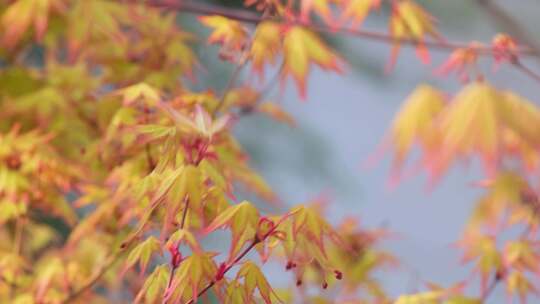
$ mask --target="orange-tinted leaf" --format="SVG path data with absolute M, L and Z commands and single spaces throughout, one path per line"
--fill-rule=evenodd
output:
M 247 299 L 252 299 L 256 287 L 259 291 L 259 293 L 263 299 L 265 303 L 270 304 L 272 303 L 271 299 L 271 295 L 273 291 L 270 285 L 261 271 L 258 266 L 251 262 L 245 262 L 240 269 L 237 274 L 237 279 L 242 278 L 244 279 L 244 289 Z
M 3 29 L 3 44 L 8 47 L 13 47 L 19 42 L 23 35 L 32 24 L 33 26 L 36 40 L 41 41 L 47 28 L 49 16 L 52 11 L 60 12 L 65 9 L 65 3 L 61 0 L 17 0 L 9 6 L 1 17 L 1 21 Z
M 306 95 L 306 85 L 307 79 L 311 65 L 315 64 L 326 70 L 333 70 L 337 72 L 341 72 L 340 64 L 341 60 L 317 35 L 306 28 L 299 26 L 292 26 L 285 32 L 284 43 L 284 56 L 283 79 L 288 75 L 292 75 L 295 80 L 301 96 L 304 99 Z
M 274 22 L 267 21 L 259 24 L 256 29 L 251 45 L 250 54 L 254 71 L 262 78 L 264 71 L 264 66 L 267 64 L 274 64 L 275 60 L 281 49 L 282 40 L 281 37 L 281 28 L 279 24 Z
M 462 89 L 454 98 L 452 102 L 441 118 L 441 130 L 443 130 L 443 153 L 448 158 L 448 162 L 459 155 L 466 156 L 472 153 L 478 153 L 482 159 L 487 173 L 493 173 L 498 161 L 500 157 L 500 149 L 502 129 L 505 114 L 504 101 L 504 96 L 492 87 L 485 83 L 475 82 Z
M 206 284 L 214 279 L 217 269 L 211 255 L 206 253 L 195 253 L 183 260 L 176 272 L 172 281 L 164 296 L 164 301 L 169 300 L 174 303 L 179 302 L 186 303 L 189 299 L 193 299 L 197 303 L 198 293 Z
M 232 234 L 232 241 L 229 258 L 232 259 L 235 255 L 242 247 L 246 243 L 253 240 L 256 234 L 259 217 L 257 209 L 248 201 L 244 201 L 236 205 L 231 206 L 216 217 L 212 223 L 205 229 L 205 233 L 209 233 L 217 229 L 225 227 L 230 227 Z
M 286 112 L 278 105 L 274 103 L 270 102 L 265 102 L 260 104 L 257 108 L 258 111 L 267 115 L 272 118 L 276 120 L 287 124 L 292 127 L 296 127 L 296 123 L 294 119 L 290 114 Z
M 520 303 L 526 303 L 526 299 L 529 294 L 534 294 L 538 295 L 538 292 L 536 288 L 533 284 L 523 273 L 518 271 L 514 271 L 507 276 L 505 280 L 506 282 L 506 287 L 507 291 L 510 296 L 518 295 L 520 299 Z
M 138 261 L 139 261 L 141 272 L 144 274 L 147 266 L 153 253 L 157 251 L 160 252 L 161 250 L 161 243 L 155 237 L 151 236 L 132 249 L 127 259 L 126 267 L 131 267 Z
M 353 26 L 359 26 L 364 20 L 371 10 L 379 7 L 382 0 L 348 0 L 343 2 L 344 7 L 343 10 L 342 17 L 341 17 L 343 21 L 351 20 Z
M 411 0 L 393 1 L 392 14 L 390 20 L 389 28 L 390 33 L 396 40 L 392 49 L 392 55 L 387 69 L 391 70 L 395 64 L 401 43 L 397 40 L 408 39 L 417 41 L 417 56 L 426 64 L 430 62 L 429 54 L 426 47 L 423 43 L 425 36 L 431 36 L 435 38 L 439 37 L 434 25 L 434 18 L 427 13 L 426 11 Z
M 245 29 L 240 22 L 217 15 L 212 16 L 203 16 L 198 19 L 205 25 L 213 29 L 213 31 L 208 39 L 208 43 L 218 43 L 228 47 L 234 50 L 239 50 L 243 49 L 247 42 L 247 33 Z
M 140 83 L 125 88 L 118 91 L 116 94 L 123 96 L 123 102 L 125 105 L 129 105 L 137 101 L 141 100 L 145 103 L 149 105 L 155 105 L 160 99 L 160 95 L 158 91 L 152 87 L 145 83 Z
M 427 150 L 433 149 L 437 143 L 436 139 L 438 135 L 437 128 L 435 124 L 436 119 L 443 109 L 446 103 L 445 96 L 439 90 L 427 85 L 420 85 L 408 97 L 399 111 L 393 123 L 390 133 L 390 139 L 395 150 L 395 156 L 394 160 L 397 170 L 401 166 L 406 156 L 410 151 L 413 144 L 417 141 Z
M 167 287 L 168 282 L 170 273 L 169 269 L 169 265 L 161 265 L 156 267 L 152 273 L 146 279 L 141 289 L 137 295 L 134 301 L 135 303 L 139 303 L 143 302 L 143 298 L 145 303 L 154 303 L 164 292 Z

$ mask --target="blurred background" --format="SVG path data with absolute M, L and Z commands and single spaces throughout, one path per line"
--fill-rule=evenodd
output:
M 453 75 L 445 77 L 435 76 L 433 71 L 448 58 L 449 52 L 432 51 L 432 65 L 422 65 L 415 55 L 413 48 L 403 47 L 394 71 L 386 74 L 384 68 L 389 58 L 390 45 L 346 36 L 333 35 L 325 38 L 344 55 L 349 64 L 345 75 L 337 75 L 314 69 L 309 77 L 307 100 L 301 101 L 292 85 L 281 92 L 278 85 L 267 99 L 278 103 L 296 119 L 297 127 L 293 128 L 258 115 L 248 115 L 238 123 L 235 131 L 241 143 L 250 153 L 254 167 L 258 169 L 286 204 L 292 205 L 306 202 L 323 193 L 332 198 L 328 210 L 330 220 L 335 223 L 346 217 L 358 218 L 364 227 L 386 227 L 398 235 L 383 246 L 397 256 L 402 264 L 400 269 L 379 273 L 379 278 L 391 296 L 424 289 L 427 281 L 448 286 L 466 278 L 470 273 L 470 267 L 460 265 L 460 251 L 452 245 L 459 237 L 473 205 L 481 193 L 480 189 L 471 187 L 470 183 L 482 178 L 478 165 L 472 161 L 468 166 L 455 167 L 431 190 L 427 190 L 427 181 L 421 173 L 403 180 L 396 188 L 390 189 L 388 185 L 391 155 L 386 154 L 371 167 L 365 166 L 366 161 L 376 152 L 402 103 L 418 84 L 426 82 L 450 93 L 456 92 L 463 84 Z M 465 42 L 476 40 L 488 43 L 496 33 L 502 32 L 514 35 L 515 27 L 492 12 L 487 1 L 460 0 L 442 1 L 418 1 L 437 19 L 440 32 L 447 40 Z M 534 101 L 540 102 L 538 84 L 514 69 L 503 67 L 494 72 L 491 59 L 487 58 L 481 64 L 488 81 L 499 88 L 510 89 Z M 522 33 L 540 43 L 540 4 L 537 0 L 493 1 L 497 7 L 502 9 L 525 29 Z M 198 50 L 201 61 L 212 67 L 212 75 L 208 74 L 196 85 L 202 88 L 216 86 L 224 88 L 232 71 L 232 67 L 219 61 L 216 47 L 203 47 Z M 382 10 L 367 17 L 364 28 L 382 31 L 387 29 L 387 11 Z M 501 284 L 490 298 L 490 303 L 507 303 Z M 243 1 L 212 1 L 217 4 L 240 8 Z M 193 16 L 182 15 L 181 20 L 188 28 L 194 26 Z M 527 61 L 528 65 L 537 71 L 540 67 L 539 61 Z M 274 74 L 270 70 L 267 80 Z

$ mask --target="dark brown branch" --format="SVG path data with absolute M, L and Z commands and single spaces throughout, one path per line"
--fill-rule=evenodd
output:
M 243 9 L 232 9 L 201 3 L 197 1 L 145 0 L 147 1 L 135 0 L 125 0 L 129 3 L 139 3 L 154 7 L 195 14 L 210 15 L 220 15 L 232 19 L 248 23 L 257 24 L 264 21 L 273 20 L 272 18 L 268 18 Z M 425 40 L 421 41 L 414 39 L 398 39 L 389 34 L 381 32 L 367 30 L 348 28 L 331 28 L 325 25 L 313 24 L 309 24 L 296 21 L 296 24 L 307 27 L 316 32 L 323 33 L 336 34 L 336 33 L 373 40 L 386 43 L 398 43 L 415 46 L 421 43 L 430 49 L 450 52 L 457 49 L 470 47 L 468 43 L 444 41 Z M 522 47 L 519 48 L 518 53 L 524 55 L 537 55 L 538 53 L 530 47 Z M 486 55 L 492 55 L 493 51 L 489 45 L 478 47 L 479 54 Z

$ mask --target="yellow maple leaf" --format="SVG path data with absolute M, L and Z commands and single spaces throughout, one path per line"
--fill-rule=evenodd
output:
M 446 103 L 445 96 L 441 92 L 434 88 L 425 84 L 417 87 L 406 100 L 404 104 L 399 111 L 393 123 L 390 133 L 390 139 L 395 150 L 394 163 L 395 169 L 399 170 L 404 160 L 406 155 L 411 149 L 416 140 L 422 145 L 425 150 L 434 149 L 437 145 L 438 132 L 435 125 L 435 120 L 442 111 Z
M 532 145 L 540 145 L 540 111 L 534 103 L 510 91 L 502 91 L 501 94 L 502 94 L 506 104 L 505 117 L 506 125 L 525 140 Z
M 472 154 L 479 154 L 488 173 L 493 173 L 501 156 L 501 149 L 500 151 L 502 128 L 504 121 L 505 109 L 504 96 L 498 91 L 486 83 L 480 82 L 474 82 L 462 89 L 454 98 L 447 110 L 442 114 L 441 123 L 443 146 L 442 152 L 445 156 L 445 162 L 450 163 L 457 157 L 462 156 L 466 157 Z
M 300 17 L 302 21 L 307 23 L 310 22 L 310 15 L 312 11 L 321 16 L 324 21 L 329 25 L 333 25 L 333 23 L 330 5 L 330 0 L 302 0 L 301 3 L 301 13 Z
M 262 272 L 257 265 L 249 261 L 244 263 L 240 269 L 237 274 L 237 279 L 244 278 L 244 291 L 247 299 L 252 299 L 256 287 L 258 289 L 261 296 L 266 304 L 272 304 L 271 295 L 273 294 L 275 295 L 269 283 Z
M 431 36 L 435 38 L 439 38 L 439 35 L 436 30 L 434 24 L 434 18 L 426 12 L 423 8 L 419 6 L 411 0 L 401 0 L 393 2 L 392 13 L 390 20 L 389 27 L 390 34 L 396 39 L 393 45 L 391 58 L 387 69 L 392 69 L 395 64 L 400 47 L 400 40 L 409 39 L 417 42 L 417 56 L 425 63 L 429 63 L 430 57 L 427 49 L 423 42 L 425 36 Z
M 520 303 L 526 303 L 526 299 L 528 295 L 532 293 L 538 295 L 538 290 L 534 285 L 522 272 L 518 271 L 514 271 L 508 275 L 505 279 L 506 285 L 506 289 L 508 293 L 511 297 L 515 295 L 518 295 L 520 299 Z
M 248 201 L 244 201 L 236 205 L 231 206 L 218 215 L 209 226 L 205 228 L 205 233 L 209 233 L 217 229 L 225 227 L 230 227 L 232 234 L 232 244 L 230 250 L 229 259 L 232 260 L 242 247 L 246 243 L 253 240 L 256 234 L 259 218 L 259 214 L 256 208 Z
M 214 30 L 209 37 L 207 42 L 214 44 L 220 44 L 233 50 L 242 50 L 247 43 L 247 32 L 244 27 L 240 22 L 218 15 L 211 16 L 203 16 L 198 19 L 204 24 Z
M 464 263 L 475 261 L 474 271 L 480 275 L 481 283 L 481 290 L 486 290 L 489 277 L 494 272 L 496 273 L 502 269 L 502 257 L 497 245 L 494 237 L 480 234 L 477 230 L 466 235 L 458 242 L 458 246 L 464 249 L 464 254 L 461 261 Z
M 118 90 L 114 92 L 115 95 L 119 95 L 123 97 L 123 105 L 130 105 L 135 102 L 140 100 L 149 105 L 155 105 L 160 99 L 160 94 L 155 88 L 143 82 L 141 83 L 135 84 L 125 88 Z
M 342 21 L 346 21 L 351 20 L 353 26 L 359 26 L 364 20 L 371 10 L 379 7 L 382 0 L 349 0 L 347 1 L 343 1 L 343 5 L 344 5 L 341 17 Z
M 293 26 L 286 30 L 284 41 L 284 56 L 283 79 L 288 75 L 292 75 L 296 82 L 301 97 L 305 99 L 306 93 L 306 81 L 311 65 L 315 64 L 326 70 L 333 70 L 337 72 L 341 72 L 340 64 L 341 60 L 337 54 L 332 50 L 313 32 L 301 26 Z
M 198 292 L 207 284 L 213 280 L 217 272 L 217 268 L 212 258 L 211 254 L 200 252 L 202 253 L 195 253 L 183 260 L 176 272 L 171 283 L 167 289 L 164 296 L 164 302 L 179 303 L 186 303 L 192 299 L 196 304 L 198 297 Z
M 8 7 L 2 16 L 1 21 L 2 26 L 4 29 L 3 40 L 3 44 L 9 48 L 13 47 L 19 42 L 23 35 L 32 24 L 33 26 L 36 40 L 40 41 L 43 37 L 47 28 L 49 16 L 50 12 L 60 12 L 64 11 L 65 7 L 64 1 L 60 0 L 19 0 L 14 2 Z
M 259 24 L 256 29 L 250 49 L 250 53 L 253 68 L 259 75 L 262 78 L 264 71 L 264 65 L 269 63 L 273 64 L 281 49 L 281 28 L 278 23 L 267 21 Z

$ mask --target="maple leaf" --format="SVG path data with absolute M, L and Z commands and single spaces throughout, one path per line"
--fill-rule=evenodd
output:
M 41 41 L 47 28 L 49 16 L 50 12 L 63 12 L 65 9 L 65 5 L 63 0 L 18 0 L 9 6 L 1 17 L 2 26 L 6 29 L 3 35 L 3 44 L 9 48 L 13 47 L 19 42 L 23 35 L 32 24 L 34 27 L 35 38 L 38 42 Z
M 488 84 L 479 82 L 469 84 L 456 95 L 446 111 L 441 115 L 441 129 L 445 131 L 442 133 L 444 162 L 448 164 L 456 157 L 460 155 L 465 156 L 475 153 L 479 154 L 483 162 L 485 170 L 490 174 L 494 173 L 497 162 L 500 158 L 500 149 L 502 129 L 504 122 L 504 97 L 496 90 Z M 439 171 L 432 174 L 438 175 Z
M 488 191 L 480 198 L 470 219 L 465 233 L 473 233 L 485 227 L 489 228 L 493 231 L 497 231 L 504 227 L 511 226 L 520 223 L 527 223 L 531 228 L 537 226 L 537 222 L 536 215 L 540 207 L 537 196 L 526 180 L 516 173 L 509 171 L 501 171 L 495 178 L 484 180 L 476 184 L 482 187 L 487 187 Z
M 113 41 L 113 45 L 108 48 L 116 46 L 120 43 L 127 46 L 127 39 L 122 31 L 121 25 L 126 21 L 128 15 L 120 3 L 103 0 L 93 0 L 91 1 L 76 1 L 72 3 L 73 5 L 68 12 L 67 17 L 68 26 L 67 31 L 68 48 L 70 61 L 78 58 L 78 55 L 90 49 L 96 53 L 100 47 L 100 44 L 105 41 Z
M 281 27 L 277 22 L 266 21 L 259 24 L 256 29 L 251 43 L 250 54 L 252 61 L 253 70 L 262 78 L 263 76 L 265 64 L 274 64 L 275 60 L 281 49 L 281 36 L 282 32 Z
M 478 58 L 478 43 L 472 43 L 470 47 L 457 49 L 452 52 L 448 60 L 436 70 L 436 73 L 442 75 L 446 75 L 454 70 L 456 72 L 460 80 L 464 81 L 464 82 L 469 80 L 469 74 L 475 70 Z
M 132 267 L 138 260 L 139 262 L 141 274 L 144 274 L 151 257 L 154 252 L 161 252 L 161 243 L 155 237 L 151 236 L 142 242 L 132 249 L 127 259 L 125 267 L 126 269 Z
M 244 278 L 244 290 L 246 299 L 252 299 L 256 287 L 259 291 L 259 292 L 265 303 L 270 304 L 272 303 L 271 298 L 271 294 L 273 294 L 273 290 L 258 266 L 251 262 L 245 262 L 239 270 L 236 277 L 237 279 Z
M 225 210 L 220 214 L 205 228 L 204 233 L 209 233 L 220 228 L 229 227 L 232 234 L 231 248 L 230 249 L 229 260 L 232 260 L 246 242 L 253 241 L 256 234 L 259 218 L 258 210 L 248 201 L 244 201 L 236 205 L 231 206 Z
M 505 124 L 518 135 L 531 145 L 536 147 L 540 146 L 540 109 L 531 101 L 510 91 L 501 91 L 505 104 Z
M 439 35 L 436 30 L 434 24 L 434 18 L 411 0 L 400 0 L 393 2 L 392 13 L 389 24 L 390 30 L 389 28 L 390 33 L 396 40 L 393 45 L 390 61 L 387 67 L 387 70 L 391 70 L 395 65 L 400 47 L 400 42 L 397 40 L 408 39 L 413 40 L 417 42 L 416 51 L 419 58 L 426 64 L 430 62 L 430 57 L 427 47 L 423 44 L 424 36 L 431 36 L 435 38 L 439 38 Z
M 214 44 L 220 44 L 230 49 L 238 51 L 243 49 L 247 44 L 248 39 L 247 32 L 242 24 L 238 21 L 217 15 L 211 16 L 203 16 L 198 19 L 205 25 L 213 29 L 213 31 L 209 37 L 207 42 Z
M 395 118 L 389 133 L 389 139 L 394 148 L 394 162 L 393 160 L 394 181 L 398 180 L 400 171 L 406 156 L 410 151 L 414 143 L 417 142 L 422 146 L 425 152 L 424 161 L 429 164 L 431 155 L 430 157 L 429 151 L 439 148 L 439 139 L 440 133 L 436 125 L 436 120 L 445 107 L 446 99 L 443 93 L 433 87 L 424 84 L 417 87 L 407 98 Z
M 195 111 L 191 117 L 185 115 L 177 111 L 164 103 L 160 103 L 159 106 L 165 110 L 170 116 L 177 126 L 179 130 L 186 132 L 196 132 L 205 137 L 211 138 L 216 134 L 224 130 L 227 125 L 230 121 L 230 115 L 224 115 L 214 120 L 211 115 L 201 106 L 197 104 L 195 107 Z
M 280 226 L 279 231 L 283 231 L 284 235 L 280 243 L 284 250 L 288 260 L 295 263 L 298 269 L 303 269 L 314 262 L 325 272 L 333 272 L 335 268 L 332 263 L 328 258 L 326 251 L 327 240 L 331 241 L 338 246 L 343 246 L 344 244 L 339 236 L 336 232 L 321 216 L 316 208 L 310 208 L 301 205 L 292 209 L 289 213 L 288 218 Z
M 176 272 L 170 285 L 165 292 L 164 301 L 170 301 L 174 303 L 178 302 L 187 303 L 187 300 L 192 299 L 196 302 L 198 298 L 198 292 L 207 284 L 213 280 L 217 271 L 217 268 L 212 258 L 213 255 L 208 253 L 201 252 L 199 253 L 195 253 L 183 260 Z
M 344 21 L 351 20 L 353 26 L 358 26 L 363 23 L 364 20 L 370 11 L 379 7 L 381 3 L 381 0 L 348 0 L 343 2 L 343 9 L 341 19 Z
M 341 60 L 336 53 L 327 46 L 324 43 L 316 34 L 306 28 L 299 26 L 292 26 L 286 30 L 283 43 L 284 59 L 284 63 L 282 75 L 282 80 L 284 80 L 288 74 L 291 74 L 295 80 L 301 97 L 306 98 L 306 84 L 311 64 L 315 64 L 326 70 L 332 70 L 337 72 L 341 72 Z
M 464 263 L 475 261 L 475 272 L 479 273 L 481 281 L 481 287 L 483 291 L 487 289 L 487 283 L 491 273 L 495 272 L 496 273 L 502 270 L 502 257 L 496 245 L 495 238 L 491 236 L 481 235 L 478 231 L 474 231 L 467 234 L 458 242 L 458 245 L 465 250 L 461 261 Z
M 505 245 L 503 256 L 503 260 L 506 266 L 521 271 L 529 271 L 535 273 L 536 275 L 540 275 L 540 267 L 538 263 L 540 260 L 540 248 L 538 243 L 524 240 L 517 240 L 515 241 L 508 241 Z
M 141 289 L 135 298 L 134 303 L 140 303 L 144 300 L 145 303 L 154 303 L 163 293 L 166 290 L 170 274 L 169 267 L 168 265 L 162 265 L 155 267 L 154 271 L 147 277 Z
M 172 246 L 177 247 L 181 244 L 184 243 L 190 247 L 192 251 L 196 252 L 200 252 L 201 248 L 198 243 L 195 237 L 192 233 L 185 229 L 179 229 L 170 236 L 165 245 L 168 249 Z
M 518 271 L 512 271 L 505 279 L 506 285 L 506 289 L 509 296 L 518 295 L 520 299 L 520 303 L 527 303 L 526 299 L 529 294 L 533 294 L 540 295 L 537 289 L 527 276 L 525 276 L 522 272 Z
M 257 107 L 257 111 L 266 115 L 276 120 L 287 124 L 291 127 L 296 127 L 296 122 L 292 116 L 284 110 L 278 105 L 274 103 L 270 102 L 262 102 Z
M 238 280 L 233 280 L 233 281 L 229 283 L 226 289 L 225 294 L 225 298 L 223 299 L 223 303 L 226 304 L 245 303 L 249 303 L 249 299 L 246 299 L 245 289 L 244 285 L 237 281 Z
M 114 94 L 122 96 L 124 105 L 130 105 L 135 102 L 140 100 L 149 105 L 156 105 L 160 99 L 160 95 L 158 91 L 149 85 L 145 83 L 137 83 L 139 84 L 132 85 L 128 87 L 115 91 Z

